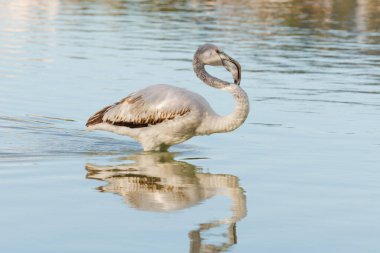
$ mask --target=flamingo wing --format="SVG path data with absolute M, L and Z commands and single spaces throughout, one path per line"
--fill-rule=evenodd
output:
M 86 125 L 87 127 L 102 123 L 106 123 L 117 126 L 122 126 L 130 128 L 140 128 L 158 124 L 165 121 L 173 120 L 190 112 L 191 107 L 188 98 L 194 94 L 184 89 L 183 89 L 167 85 L 155 85 L 139 91 L 130 95 L 116 103 L 110 106 L 107 106 L 90 117 Z

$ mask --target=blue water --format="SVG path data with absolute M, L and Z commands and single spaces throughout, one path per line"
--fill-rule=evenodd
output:
M 379 252 L 380 220 L 380 171 L 380 2 L 376 0 L 276 1 L 125 1 L 118 0 L 80 1 L 4 0 L 0 4 L 0 252 L 7 252 L 238 252 Z M 242 64 L 242 87 L 250 96 L 251 112 L 244 125 L 234 132 L 195 138 L 171 148 L 169 153 L 143 153 L 139 144 L 128 138 L 104 132 L 85 132 L 85 122 L 94 112 L 150 84 L 165 83 L 183 87 L 202 94 L 219 114 L 228 114 L 234 103 L 229 95 L 201 84 L 193 72 L 191 62 L 194 50 L 205 42 L 215 43 Z M 209 72 L 228 80 L 231 76 L 223 70 L 210 68 Z

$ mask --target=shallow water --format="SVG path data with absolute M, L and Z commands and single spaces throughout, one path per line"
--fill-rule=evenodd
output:
M 154 1 L 4 0 L 0 5 L 0 252 L 9 252 L 330 252 L 379 252 L 380 220 L 379 187 L 380 139 L 380 2 L 376 0 L 260 1 Z M 143 153 L 138 143 L 128 138 L 100 132 L 86 132 L 83 127 L 88 117 L 97 110 L 149 84 L 166 83 L 190 89 L 204 95 L 219 114 L 229 113 L 234 102 L 228 95 L 201 84 L 192 71 L 191 58 L 197 46 L 206 42 L 215 43 L 240 62 L 243 70 L 241 85 L 250 96 L 251 112 L 245 124 L 235 132 L 195 138 L 171 148 L 170 153 Z M 210 69 L 212 73 L 226 79 L 231 77 L 222 70 Z

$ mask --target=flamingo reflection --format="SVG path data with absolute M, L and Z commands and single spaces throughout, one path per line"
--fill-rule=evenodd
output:
M 121 165 L 99 166 L 91 164 L 86 164 L 87 174 L 87 178 L 91 179 L 95 179 L 107 182 L 107 185 L 99 187 L 98 191 L 105 192 L 115 193 L 123 197 L 126 204 L 137 209 L 158 212 L 167 212 L 184 209 L 191 207 L 215 196 L 220 195 L 228 197 L 232 203 L 232 216 L 219 220 L 209 221 L 205 223 L 199 224 L 198 229 L 189 232 L 190 244 L 190 253 L 207 252 L 223 252 L 233 245 L 237 243 L 236 223 L 247 215 L 246 200 L 243 189 L 239 185 L 239 179 L 234 175 L 204 173 L 201 169 L 187 162 L 175 160 L 172 153 L 145 152 L 143 153 L 123 158 L 127 163 Z M 224 237 L 224 242 L 218 245 L 212 244 L 207 244 L 202 236 L 203 233 L 214 228 L 224 228 L 225 226 L 227 230 Z

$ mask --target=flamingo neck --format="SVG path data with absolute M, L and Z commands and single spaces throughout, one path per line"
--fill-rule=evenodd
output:
M 235 106 L 234 111 L 230 114 L 226 116 L 220 116 L 215 113 L 208 113 L 205 117 L 203 121 L 197 130 L 198 135 L 208 135 L 213 133 L 217 133 L 228 132 L 234 130 L 243 124 L 247 117 L 249 112 L 249 100 L 247 95 L 245 91 L 241 89 L 238 85 L 230 84 L 222 89 L 225 90 L 232 94 L 234 98 L 235 102 Z
M 229 83 L 212 76 L 205 70 L 205 66 L 203 62 L 199 60 L 197 56 L 195 54 L 193 61 L 193 67 L 194 71 L 199 79 L 200 79 L 206 84 L 210 86 L 218 89 L 222 89 L 229 86 Z

